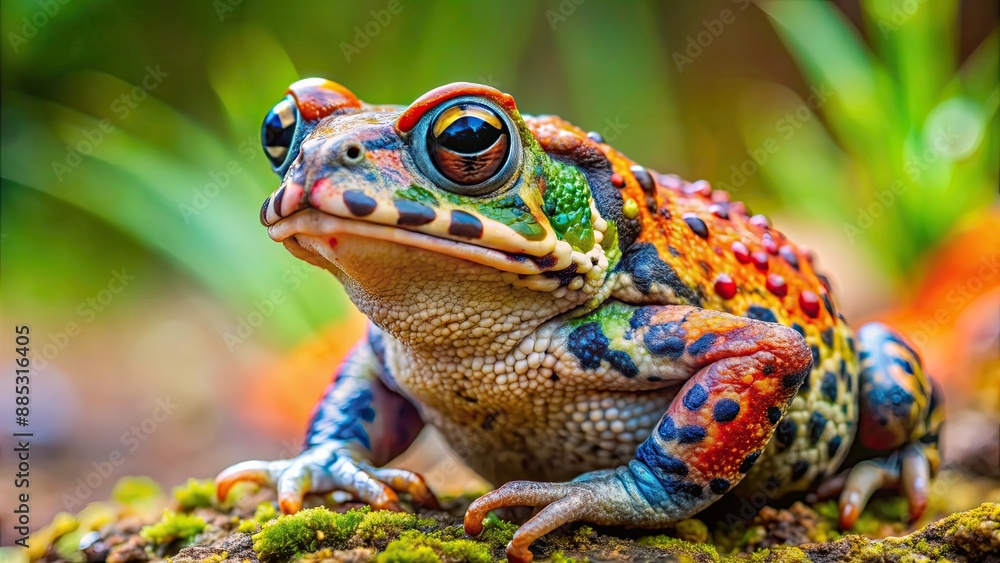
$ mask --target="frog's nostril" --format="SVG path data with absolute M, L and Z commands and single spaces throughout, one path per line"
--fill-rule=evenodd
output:
M 362 144 L 356 141 L 349 141 L 342 146 L 341 153 L 341 159 L 344 164 L 350 165 L 360 163 L 364 158 L 365 150 Z

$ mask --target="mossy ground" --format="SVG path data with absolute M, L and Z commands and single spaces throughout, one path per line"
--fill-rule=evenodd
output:
M 267 561 L 488 562 L 503 560 L 504 548 L 518 526 L 491 514 L 480 537 L 468 538 L 461 527 L 461 518 L 471 496 L 445 500 L 443 510 L 400 513 L 372 510 L 365 506 L 307 509 L 290 516 L 279 516 L 271 492 L 241 485 L 223 502 L 217 502 L 211 482 L 191 480 L 168 497 L 157 484 L 145 479 L 125 479 L 117 486 L 110 502 L 93 503 L 77 515 L 60 514 L 50 526 L 32 535 L 29 552 L 31 560 L 106 561 L 110 563 L 169 560 L 175 563 L 239 561 Z M 1000 504 L 986 503 L 969 511 L 952 514 L 905 537 L 892 538 L 910 531 L 902 520 L 906 504 L 897 498 L 876 499 L 857 526 L 864 535 L 842 535 L 835 527 L 836 509 L 834 503 L 797 504 L 781 509 L 765 507 L 743 527 L 733 530 L 694 519 L 679 522 L 674 528 L 657 532 L 595 529 L 587 525 L 574 525 L 548 535 L 535 543 L 536 560 L 560 562 L 596 560 L 673 560 L 699 562 L 764 561 L 979 561 L 1000 552 Z

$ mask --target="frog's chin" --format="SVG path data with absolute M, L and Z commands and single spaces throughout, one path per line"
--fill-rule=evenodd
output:
M 564 269 L 570 265 L 569 259 L 565 265 L 555 256 L 536 257 L 512 254 L 493 249 L 381 224 L 331 215 L 315 209 L 307 209 L 295 213 L 268 227 L 268 234 L 275 241 L 282 242 L 298 257 L 326 268 L 336 261 L 337 236 L 348 235 L 399 244 L 465 260 L 516 276 L 531 276 Z M 326 241 L 325 248 L 310 243 L 310 250 L 306 250 L 294 240 L 301 235 Z M 318 258 L 329 264 L 318 263 Z

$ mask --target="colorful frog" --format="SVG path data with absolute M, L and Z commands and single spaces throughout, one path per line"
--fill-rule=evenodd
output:
M 525 505 L 541 509 L 519 528 L 506 550 L 511 561 L 531 561 L 531 542 L 569 521 L 655 529 L 695 515 L 725 495 L 748 495 L 766 481 L 773 496 L 808 490 L 839 497 L 841 526 L 851 527 L 874 490 L 891 487 L 905 493 L 914 519 L 926 506 L 929 480 L 938 467 L 937 441 L 942 421 L 941 396 L 910 344 L 882 324 L 865 325 L 855 336 L 837 310 L 827 280 L 815 271 L 813 255 L 704 180 L 691 183 L 635 164 L 594 133 L 587 133 L 555 116 L 521 116 L 512 97 L 487 86 L 461 82 L 434 89 L 407 107 L 365 104 L 340 84 L 311 78 L 294 84 L 264 120 L 262 144 L 282 184 L 263 204 L 259 220 L 293 255 L 333 273 L 371 323 L 369 334 L 345 359 L 316 410 L 303 451 L 291 460 L 241 462 L 216 478 L 222 498 L 236 482 L 249 480 L 276 487 L 283 512 L 297 512 L 306 493 L 344 492 L 377 508 L 399 509 L 399 493 L 408 493 L 416 504 L 435 506 L 435 498 L 419 474 L 382 466 L 406 450 L 426 423 L 435 426 L 470 467 L 500 487 L 473 502 L 464 518 L 467 534 L 477 535 L 489 510 Z

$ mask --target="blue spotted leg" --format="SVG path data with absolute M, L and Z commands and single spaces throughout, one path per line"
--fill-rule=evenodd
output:
M 682 305 L 637 307 L 612 302 L 584 318 L 570 321 L 556 332 L 552 351 L 565 368 L 606 380 L 607 384 L 652 387 L 681 386 L 653 434 L 638 447 L 633 460 L 618 468 L 589 473 L 566 483 L 510 482 L 472 503 L 465 517 L 465 530 L 473 536 L 482 530 L 482 520 L 490 510 L 511 506 L 545 507 L 517 531 L 506 552 L 510 561 L 531 561 L 532 555 L 528 548 L 535 539 L 568 522 L 583 520 L 602 525 L 656 528 L 694 515 L 729 491 L 751 469 L 812 366 L 812 355 L 802 336 L 790 327 Z
M 236 482 L 247 481 L 277 488 L 280 507 L 284 513 L 293 513 L 301 509 L 305 495 L 341 492 L 379 509 L 400 510 L 397 491 L 409 493 L 415 503 L 437 508 L 437 501 L 420 475 L 405 470 L 379 467 L 402 453 L 415 439 L 423 424 L 415 408 L 404 398 L 387 387 L 379 378 L 382 369 L 377 352 L 370 343 L 378 340 L 375 332 L 372 338 L 359 344 L 343 362 L 313 416 L 304 450 L 295 458 L 273 461 L 249 461 L 235 465 L 221 472 L 216 479 L 218 497 L 223 500 Z
M 852 457 L 861 461 L 822 484 L 817 491 L 818 498 L 830 498 L 839 495 L 840 527 L 852 528 L 872 494 L 879 489 L 886 488 L 900 490 L 908 500 L 910 521 L 918 519 L 926 507 L 930 480 L 937 470 L 939 463 L 938 440 L 944 417 L 941 389 L 924 371 L 919 357 L 911 345 L 897 333 L 881 323 L 869 323 L 858 331 L 859 358 L 861 369 L 859 376 L 859 439 Z

